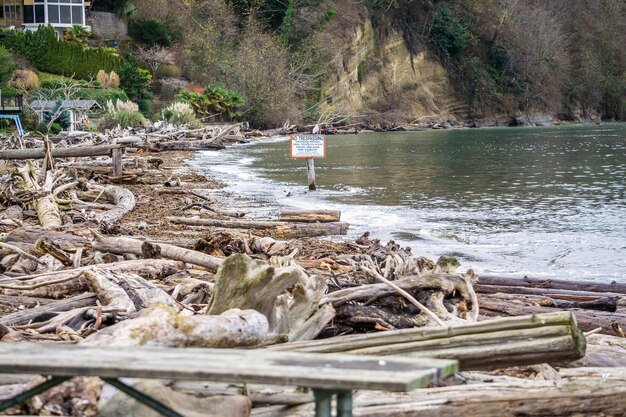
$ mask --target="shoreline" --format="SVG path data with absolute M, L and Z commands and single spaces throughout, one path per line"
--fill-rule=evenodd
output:
M 176 329 L 159 327 L 191 318 L 198 320 L 215 317 L 207 313 L 221 274 L 196 263 L 198 258 L 226 262 L 231 254 L 244 254 L 255 262 L 267 262 L 271 256 L 293 256 L 293 260 L 306 279 L 324 283 L 317 295 L 326 299 L 365 288 L 377 288 L 385 293 L 346 303 L 333 304 L 335 311 L 329 321 L 320 322 L 317 335 L 327 341 L 342 340 L 343 335 L 368 333 L 383 338 L 395 330 L 416 327 L 426 332 L 436 330 L 421 310 L 417 310 L 396 294 L 351 263 L 374 257 L 380 268 L 389 257 L 396 260 L 395 272 L 406 268 L 405 276 L 399 272 L 393 278 L 431 308 L 438 305 L 438 297 L 455 302 L 435 311 L 449 319 L 454 326 L 477 325 L 497 317 L 516 317 L 561 312 L 576 313 L 576 334 L 586 331 L 587 355 L 578 361 L 565 363 L 533 358 L 534 365 L 506 366 L 506 354 L 494 371 L 489 373 L 478 363 L 478 371 L 462 373 L 443 384 L 449 386 L 428 388 L 429 395 L 445 396 L 452 386 L 461 393 L 456 415 L 482 399 L 488 402 L 494 389 L 501 390 L 503 384 L 518 384 L 513 389 L 522 405 L 536 411 L 543 406 L 528 393 L 539 386 L 557 396 L 566 397 L 572 386 L 561 382 L 543 386 L 535 378 L 573 378 L 568 372 L 583 372 L 587 386 L 600 395 L 612 395 L 621 405 L 626 377 L 616 376 L 619 384 L 607 389 L 603 375 L 626 371 L 626 342 L 614 335 L 626 328 L 626 285 L 563 281 L 551 279 L 534 280 L 476 276 L 472 271 L 458 271 L 458 265 L 451 259 L 427 260 L 400 247 L 376 241 L 376 236 L 362 236 L 355 240 L 337 242 L 319 237 L 285 237 L 277 232 L 279 228 L 227 228 L 179 224 L 170 218 L 217 220 L 227 222 L 247 219 L 236 214 L 242 209 L 235 199 L 220 200 L 219 195 L 204 195 L 201 190 L 224 187 L 218 180 L 197 174 L 189 163 L 196 151 L 156 152 L 128 153 L 124 159 L 125 173 L 120 179 L 109 176 L 110 168 L 86 164 L 79 170 L 78 177 L 127 189 L 135 196 L 137 205 L 118 222 L 98 225 L 99 233 L 112 244 L 104 245 L 94 241 L 88 228 L 80 223 L 63 227 L 52 241 L 62 243 L 65 252 L 75 257 L 76 244 L 65 246 L 64 239 L 75 240 L 84 246 L 84 264 L 98 272 L 122 263 L 135 262 L 143 266 L 136 273 L 145 274 L 152 290 L 173 301 L 181 310 L 167 320 L 159 315 L 155 321 L 144 322 L 160 306 L 141 309 L 128 316 L 117 316 L 106 309 L 107 290 L 94 288 L 108 318 L 96 326 L 74 329 L 65 321 L 61 329 L 39 335 L 37 327 L 26 330 L 10 324 L 2 335 L 4 342 L 38 342 L 79 344 L 96 339 L 108 347 L 112 340 L 122 343 L 137 343 L 114 332 L 125 326 L 139 325 L 143 336 L 153 343 L 172 343 L 168 336 Z M 270 416 L 312 415 L 310 394 L 285 389 L 278 392 L 252 386 L 248 392 L 233 386 L 220 394 L 244 395 L 258 413 Z M 5 292 L 2 296 L 58 302 L 93 289 L 77 279 L 54 287 Z M 367 395 L 378 405 L 389 393 L 374 394 L 364 391 L 355 396 L 355 408 L 368 412 Z M 39 302 L 20 308 L 14 303 L 0 313 L 0 319 L 18 313 L 36 314 Z M 389 404 L 382 416 L 392 416 L 413 399 L 410 394 L 397 394 L 395 404 Z M 281 334 L 264 337 L 253 346 L 286 348 Z M 6 223 L 10 235 L 26 228 L 36 229 L 36 215 L 28 214 L 20 227 Z M 202 387 L 180 384 L 182 391 L 202 396 L 213 395 L 209 384 L 203 382 Z M 22 287 L 33 278 L 23 274 L 16 277 L 5 276 L 1 282 Z M 123 240 L 139 240 L 141 249 L 136 256 L 120 247 Z M 166 243 L 186 251 L 187 264 L 171 258 L 173 251 L 166 251 Z M 513 334 L 497 336 L 495 345 L 507 350 Z M 544 339 L 538 336 L 526 338 L 531 350 Z M 161 264 L 176 268 L 156 275 L 153 269 Z M 439 284 L 422 289 L 420 280 L 435 279 Z M 43 399 L 47 404 L 58 404 L 60 396 Z M 480 384 L 481 392 L 474 392 L 468 382 Z M 554 349 L 553 339 L 546 339 L 544 348 Z M 462 289 L 450 291 L 446 279 Z M 235 285 L 237 293 L 245 293 L 246 285 Z M 80 310 L 81 322 L 93 323 L 93 316 L 84 319 Z M 72 391 L 62 391 L 65 398 L 73 399 Z M 599 375 L 585 372 L 601 366 Z M 24 248 L 31 248 L 34 243 L 20 242 Z M 321 299 L 312 303 L 314 310 L 322 303 Z M 622 388 L 615 398 L 615 386 Z M 487 352 L 490 358 L 502 356 Z M 40 320 L 55 320 L 47 315 Z M 251 299 L 259 301 L 256 291 Z M 578 405 L 575 396 L 569 401 Z M 513 357 L 510 364 L 520 363 Z M 96 285 L 90 275 L 90 286 Z M 264 408 L 271 399 L 272 407 Z
M 624 281 L 618 268 L 607 268 L 591 261 L 588 268 L 571 267 L 565 260 L 555 267 L 550 263 L 567 248 L 575 248 L 564 244 L 549 250 L 544 257 L 538 256 L 543 245 L 536 240 L 542 238 L 540 234 L 533 234 L 527 239 L 519 234 L 507 235 L 513 241 L 505 242 L 505 235 L 495 241 L 487 240 L 488 236 L 470 234 L 475 230 L 453 232 L 451 228 L 431 227 L 424 223 L 430 219 L 438 225 L 437 214 L 429 215 L 420 214 L 421 210 L 405 205 L 390 205 L 365 198 L 353 199 L 350 195 L 363 195 L 366 189 L 329 188 L 328 182 L 317 191 L 312 193 L 299 183 L 301 169 L 300 164 L 275 160 L 274 155 L 280 157 L 280 150 L 288 140 L 287 136 L 257 139 L 223 151 L 213 151 L 204 156 L 197 154 L 191 155 L 192 165 L 198 173 L 206 173 L 209 179 L 213 175 L 229 185 L 226 190 L 234 195 L 228 200 L 249 207 L 249 215 L 268 219 L 276 215 L 270 211 L 283 208 L 300 209 L 330 208 L 344 211 L 345 218 L 354 225 L 349 232 L 350 238 L 355 239 L 366 230 L 384 241 L 393 240 L 401 244 L 413 247 L 414 256 L 427 256 L 435 260 L 439 255 L 458 256 L 464 268 L 473 268 L 484 274 L 524 278 L 526 276 L 548 279 L 581 279 L 599 282 Z M 521 259 L 528 259 L 533 263 L 517 266 L 521 263 L 512 258 L 510 263 L 506 261 L 520 245 L 508 245 L 515 241 L 533 243 L 536 253 Z M 322 160 L 322 184 L 324 180 L 324 169 L 329 169 L 330 175 L 338 169 L 336 161 L 325 167 Z M 273 156 L 268 161 L 276 175 L 264 171 L 262 161 L 268 155 Z M 587 126 L 581 135 L 592 134 L 596 127 Z M 559 136 L 559 127 L 543 128 Z M 349 146 L 361 142 L 347 135 Z M 418 222 L 411 226 L 402 224 L 402 220 Z M 463 137 L 464 133 L 457 131 L 453 138 Z M 579 253 L 587 246 L 583 245 L 573 253 Z M 434 142 L 439 135 L 435 133 L 430 136 Z M 449 216 L 448 211 L 442 211 L 439 216 Z M 209 170 L 202 168 L 203 164 L 214 167 Z M 593 253 L 611 255 L 599 250 Z M 472 137 L 480 135 L 473 129 Z M 357 187 L 363 184 L 347 182 Z M 293 168 L 298 174 L 289 174 Z M 337 138 L 339 144 L 345 138 Z M 457 234 L 463 241 L 453 237 Z M 593 259 L 613 259 L 597 257 Z M 382 226 L 388 220 L 388 226 Z M 370 138 L 367 143 L 376 139 Z

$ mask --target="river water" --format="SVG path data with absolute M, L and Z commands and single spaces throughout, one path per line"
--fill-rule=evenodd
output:
M 309 192 L 306 186 L 306 170 L 303 160 L 290 160 L 287 139 L 235 146 L 225 151 L 199 153 L 192 162 L 197 169 L 228 184 L 225 190 L 214 191 L 224 198 L 236 198 L 251 217 L 274 217 L 278 208 L 329 208 L 342 210 L 342 219 L 351 223 L 350 238 L 367 231 L 384 241 L 391 239 L 412 248 L 414 255 L 436 259 L 439 255 L 457 256 L 463 268 L 472 268 L 480 273 L 539 276 L 626 282 L 626 124 L 545 127 L 432 131 L 402 133 L 370 133 L 327 137 L 327 159 L 316 161 L 318 192 Z

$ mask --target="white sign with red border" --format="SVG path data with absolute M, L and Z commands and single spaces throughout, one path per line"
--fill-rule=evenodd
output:
M 325 135 L 309 134 L 292 134 L 290 137 L 290 158 L 325 158 L 326 154 L 326 139 Z

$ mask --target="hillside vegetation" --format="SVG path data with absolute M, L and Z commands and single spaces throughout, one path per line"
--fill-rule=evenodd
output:
M 623 120 L 626 115 L 626 22 L 626 3 L 618 0 L 558 0 L 547 2 L 528 0 L 479 0 L 441 1 L 409 0 L 367 0 L 363 2 L 315 0 L 209 0 L 174 2 L 163 0 L 136 0 L 135 20 L 153 19 L 162 23 L 179 52 L 178 59 L 185 76 L 199 84 L 221 83 L 241 93 L 246 101 L 246 117 L 261 125 L 277 125 L 287 118 L 293 121 L 318 119 L 320 106 L 325 100 L 322 87 L 337 77 L 328 62 L 347 58 L 341 55 L 342 47 L 352 42 L 355 31 L 365 22 L 371 22 L 381 43 L 392 30 L 401 32 L 407 48 L 413 54 L 424 50 L 443 65 L 458 99 L 463 101 L 475 116 L 540 112 L 559 115 L 563 118 L 602 116 L 607 119 Z M 377 69 L 363 66 L 355 72 L 358 79 Z M 394 96 L 403 94 L 397 91 L 387 98 L 399 103 Z

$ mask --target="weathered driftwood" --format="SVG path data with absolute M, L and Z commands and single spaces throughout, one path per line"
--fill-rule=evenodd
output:
M 340 221 L 341 213 L 339 210 L 279 210 L 278 217 L 279 221 L 292 222 L 336 222 Z
M 219 314 L 232 308 L 249 309 L 256 310 L 267 317 L 271 333 L 287 334 L 294 330 L 300 337 L 307 333 L 305 323 L 318 309 L 319 300 L 326 290 L 325 280 L 309 277 L 303 269 L 297 265 L 291 257 L 273 257 L 268 262 L 253 259 L 244 254 L 234 254 L 224 260 L 215 277 L 215 289 L 207 314 Z M 294 287 L 290 293 L 284 293 L 290 287 Z
M 582 417 L 615 416 L 621 415 L 626 406 L 626 388 L 624 384 L 626 378 L 622 369 L 597 368 L 584 375 L 566 369 L 559 373 L 560 378 L 558 382 L 547 380 L 530 380 L 510 378 L 501 382 L 489 383 L 490 382 L 435 388 L 429 388 L 405 394 L 390 394 L 383 396 L 364 391 L 357 394 L 354 400 L 354 414 L 363 417 L 504 417 L 530 416 L 553 417 L 578 416 Z M 298 415 L 302 417 L 313 416 L 312 406 L 300 406 L 282 413 L 259 414 L 267 417 L 276 416 Z
M 167 217 L 167 220 L 176 224 L 183 224 L 197 226 L 205 226 L 226 228 L 249 229 L 269 230 L 273 231 L 278 239 L 288 239 L 302 237 L 309 237 L 335 235 L 346 235 L 350 224 L 343 222 L 319 223 L 296 223 L 269 221 L 239 220 L 224 220 L 176 217 Z
M 117 222 L 127 213 L 133 210 L 135 206 L 135 198 L 132 192 L 125 188 L 114 186 L 106 186 L 90 185 L 89 188 L 97 190 L 110 196 L 114 203 L 115 207 L 103 213 L 97 214 L 94 218 L 99 222 L 103 222 L 109 224 Z
M 567 312 L 499 319 L 441 328 L 406 329 L 393 331 L 343 336 L 319 340 L 281 344 L 268 347 L 274 350 L 287 350 L 307 352 L 345 353 L 369 355 L 402 355 L 416 357 L 429 357 L 458 359 L 461 369 L 492 369 L 501 367 L 552 362 L 563 362 L 582 358 L 585 353 L 585 338 L 573 315 Z
M 547 296 L 555 299 L 574 300 L 580 301 L 593 299 L 597 299 L 603 297 L 607 298 L 616 297 L 624 297 L 624 294 L 608 292 L 601 292 L 581 291 L 561 289 L 539 288 L 519 286 L 504 286 L 484 285 L 478 284 L 475 286 L 478 293 L 489 294 L 503 293 L 510 294 L 537 295 Z
M 157 244 L 131 238 L 123 237 L 110 237 L 94 232 L 95 240 L 91 243 L 94 249 L 107 252 L 124 255 L 129 253 L 139 256 L 144 256 L 148 254 L 176 260 L 204 267 L 213 272 L 216 271 L 223 259 L 196 251 L 183 248 L 164 243 Z
M 487 294 L 479 296 L 479 302 L 481 314 L 492 317 L 495 316 L 516 316 L 534 314 L 548 313 L 555 310 L 550 307 L 539 306 L 533 303 L 519 299 L 512 301 L 509 296 L 500 297 L 499 294 Z M 583 331 L 591 331 L 601 326 L 603 332 L 607 334 L 615 334 L 612 324 L 616 323 L 622 328 L 626 328 L 626 313 L 618 312 L 610 312 L 590 310 L 585 310 L 577 308 L 569 310 L 574 313 L 580 326 Z
M 161 289 L 136 274 L 131 273 L 117 274 L 113 272 L 95 269 L 85 271 L 85 277 L 92 292 L 95 293 L 102 305 L 106 306 L 111 309 L 128 313 L 141 310 L 155 303 L 161 303 L 177 309 L 179 308 L 173 299 Z
M 52 157 L 57 158 L 77 157 L 100 156 L 110 155 L 113 149 L 121 149 L 124 147 L 120 145 L 98 145 L 94 146 L 73 147 L 57 148 L 51 149 Z M 16 149 L 0 150 L 0 159 L 9 160 L 18 160 L 41 159 L 46 157 L 46 150 L 43 148 L 39 148 L 35 149 Z
M 94 267 L 92 266 L 83 267 L 15 278 L 5 282 L 21 286 L 44 284 L 44 286 L 30 290 L 18 290 L 8 289 L 4 290 L 5 295 L 23 296 L 49 298 L 59 298 L 89 289 L 81 273 Z M 98 269 L 120 274 L 129 273 L 135 273 L 146 279 L 158 279 L 174 273 L 182 268 L 182 264 L 173 260 L 160 259 L 156 260 L 133 260 L 114 263 L 97 265 Z M 51 282 L 59 282 L 55 284 Z
M 161 304 L 154 304 L 143 311 L 139 317 L 126 320 L 104 329 L 86 338 L 80 345 L 101 346 L 138 346 L 142 345 L 157 346 L 186 347 L 239 347 L 254 346 L 263 342 L 267 336 L 268 328 L 267 318 L 256 311 L 234 309 L 226 311 L 220 315 L 187 315 L 180 313 L 174 308 Z
M 592 334 L 587 336 L 587 350 L 586 355 L 582 358 L 572 362 L 560 364 L 561 367 L 575 368 L 584 367 L 605 367 L 626 368 L 626 356 L 624 353 L 626 350 L 626 338 L 611 336 L 603 334 Z
M 163 151 L 189 151 L 221 149 L 225 149 L 224 144 L 216 143 L 215 139 L 210 139 L 206 140 L 184 141 L 160 142 L 152 143 L 148 145 L 140 144 L 136 147 L 152 150 L 158 152 Z
M 0 323 L 9 326 L 19 326 L 42 318 L 47 318 L 52 315 L 77 308 L 92 306 L 96 306 L 96 296 L 92 293 L 84 293 L 74 297 L 52 302 L 36 307 L 7 314 L 0 318 Z
M 48 241 L 52 242 L 63 250 L 65 251 L 74 252 L 81 247 L 85 248 L 89 247 L 89 239 L 81 236 L 45 229 L 41 227 L 21 227 L 13 230 L 8 234 L 6 240 L 7 242 L 26 243 L 36 243 L 41 237 L 45 237 Z
M 528 277 L 520 278 L 502 277 L 491 275 L 481 275 L 479 280 L 477 286 L 487 285 L 496 286 L 510 286 L 534 288 L 547 289 L 555 289 L 590 292 L 619 293 L 626 294 L 626 284 L 615 282 L 608 283 L 588 281 L 570 280 L 563 280 L 548 278 L 534 278 Z
M 69 189 L 78 184 L 77 182 L 68 183 L 55 188 L 55 180 L 53 171 L 46 171 L 44 175 L 44 181 L 42 185 L 38 184 L 37 176 L 32 165 L 30 163 L 18 169 L 24 189 L 35 196 L 34 203 L 35 208 L 40 223 L 43 228 L 50 229 L 60 228 L 63 224 L 59 208 L 56 201 L 56 196 L 62 192 Z
M 393 281 L 395 285 L 414 296 L 441 319 L 445 321 L 452 321 L 460 319 L 466 319 L 470 321 L 475 321 L 478 314 L 478 307 L 473 289 L 468 277 L 456 274 L 437 274 L 432 273 L 416 276 L 411 276 Z M 340 290 L 326 295 L 320 302 L 321 305 L 329 303 L 337 308 L 351 301 L 363 301 L 370 304 L 374 301 L 396 294 L 396 290 L 384 283 L 372 284 Z
M 144 380 L 138 380 L 131 385 L 144 394 L 160 402 L 181 415 L 188 417 L 250 417 L 251 401 L 246 395 L 199 397 L 178 392 L 156 381 Z M 125 394 L 118 392 L 112 397 L 100 402 L 97 416 L 102 417 L 118 417 L 123 416 L 146 417 L 155 417 L 157 413 Z

